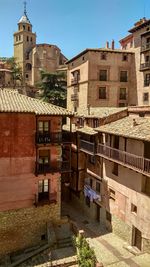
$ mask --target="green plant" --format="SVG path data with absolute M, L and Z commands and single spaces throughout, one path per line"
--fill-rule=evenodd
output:
M 93 249 L 91 248 L 90 247 L 87 241 L 86 242 L 86 238 L 81 235 L 76 236 L 78 237 L 74 237 L 74 243 L 77 250 L 77 256 L 79 267 L 95 267 L 96 265 L 96 257 Z
M 66 87 L 67 83 L 66 81 L 66 77 L 65 73 L 61 72 L 50 73 L 43 70 L 41 72 L 41 80 L 37 85 L 40 90 L 39 93 L 39 97 L 43 100 L 50 103 L 63 107 L 66 107 L 67 92 Z

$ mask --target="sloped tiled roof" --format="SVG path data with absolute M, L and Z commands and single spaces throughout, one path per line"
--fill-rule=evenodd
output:
M 76 117 L 81 117 L 94 118 L 94 117 L 97 118 L 104 118 L 116 113 L 118 113 L 122 111 L 127 110 L 127 107 L 121 107 L 123 108 L 117 107 L 90 107 L 90 114 L 88 114 L 88 109 L 86 109 L 81 113 L 77 113 Z
M 150 118 L 136 117 L 134 122 L 134 118 L 129 116 L 122 119 L 118 120 L 114 122 L 109 123 L 105 125 L 95 128 L 95 130 L 106 133 L 122 136 L 131 138 L 144 140 L 146 141 L 150 141 Z
M 78 132 L 83 133 L 90 135 L 94 135 L 98 133 L 95 131 L 94 130 L 92 127 L 85 126 L 81 128 L 78 128 L 77 130 Z
M 67 110 L 67 109 L 44 102 L 41 100 L 33 98 L 20 94 L 14 90 L 15 91 L 8 89 L 0 89 L 0 112 L 15 112 L 30 113 L 34 113 L 38 115 L 64 115 L 68 116 L 73 114 Z

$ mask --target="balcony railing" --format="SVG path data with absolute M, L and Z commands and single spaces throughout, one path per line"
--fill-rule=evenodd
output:
M 89 154 L 94 155 L 95 153 L 95 144 L 84 140 L 80 140 L 80 150 Z
M 141 52 L 145 51 L 150 49 L 150 43 L 146 43 L 148 44 L 142 46 L 141 48 Z
M 77 101 L 78 99 L 78 94 L 75 94 L 75 93 L 71 95 L 71 101 Z
M 67 132 L 58 132 L 56 133 L 36 133 L 36 143 L 39 144 L 43 144 L 58 143 L 71 142 L 71 134 Z
M 141 173 L 141 172 L 149 176 L 150 176 L 150 159 L 147 159 L 143 157 L 128 153 L 128 152 L 123 151 L 100 144 L 98 144 L 98 148 L 97 155 L 102 156 L 107 159 L 110 159 L 115 162 L 122 163 L 122 165 L 126 166 L 137 171 Z
M 150 67 L 150 61 L 140 64 L 140 70 L 142 70 L 149 69 Z
M 71 172 L 71 165 L 69 161 L 56 161 L 58 162 L 54 165 L 50 165 L 50 163 L 44 164 L 37 162 L 35 164 L 35 174 L 36 176 L 40 174 L 44 174 L 45 175 L 49 173 L 61 172 L 62 173 L 67 172 Z

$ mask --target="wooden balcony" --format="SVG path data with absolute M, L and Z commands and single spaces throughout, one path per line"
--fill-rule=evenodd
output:
M 54 133 L 36 133 L 36 143 L 39 144 L 43 144 L 58 143 L 70 143 L 71 141 L 71 134 L 67 132 L 58 132 Z
M 120 164 L 131 169 L 144 174 L 150 177 L 150 159 L 147 159 L 143 157 L 128 153 L 129 152 L 122 151 L 102 144 L 98 144 L 98 146 L 97 155 L 98 155 L 104 158 Z
M 86 153 L 91 155 L 95 155 L 95 144 L 84 140 L 80 140 L 80 150 Z
M 43 164 L 42 164 L 38 162 L 35 163 L 35 175 L 37 176 L 41 174 L 41 175 L 45 175 L 49 173 L 54 173 L 58 172 L 62 173 L 71 172 L 71 165 L 69 161 L 56 161 L 58 162 L 54 165 L 49 164 L 51 163 Z
M 146 44 L 141 47 L 141 52 L 146 52 L 144 51 L 150 50 L 150 43 L 148 43 Z
M 140 64 L 140 71 L 142 71 L 150 69 L 150 61 Z

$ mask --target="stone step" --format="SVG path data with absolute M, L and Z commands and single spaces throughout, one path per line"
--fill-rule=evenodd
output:
M 78 266 L 77 263 L 77 256 L 71 256 L 73 257 L 68 257 L 63 259 L 55 260 L 51 262 L 51 266 L 54 267 L 65 267 L 74 266 Z

